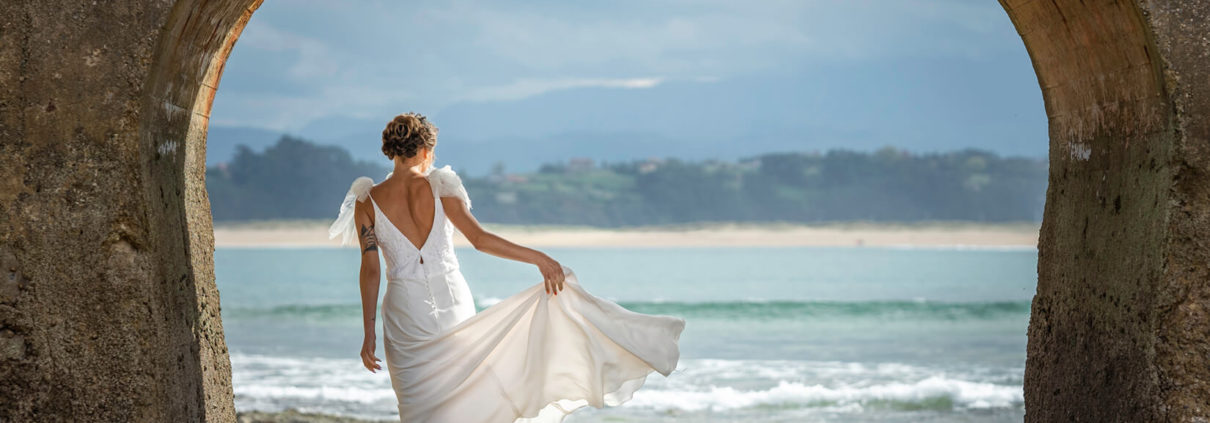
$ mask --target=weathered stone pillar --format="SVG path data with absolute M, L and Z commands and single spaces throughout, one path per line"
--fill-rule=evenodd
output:
M 5 0 L 0 7 L 0 421 L 117 421 L 165 422 L 234 421 L 229 362 L 223 336 L 212 264 L 213 245 L 209 206 L 204 189 L 204 135 L 209 106 L 226 53 L 259 1 L 127 1 L 99 2 Z
M 1039 283 L 1031 316 L 1025 386 L 1027 422 L 1073 421 L 1187 421 L 1210 418 L 1210 260 L 1210 121 L 1210 73 L 1210 3 L 1203 1 L 1112 2 L 1100 1 L 1002 0 L 1029 50 L 1042 89 L 1050 122 L 1050 175 L 1046 208 L 1039 243 Z

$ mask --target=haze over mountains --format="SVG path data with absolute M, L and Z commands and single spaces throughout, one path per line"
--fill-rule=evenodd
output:
M 712 158 L 727 159 L 750 153 L 778 151 L 822 151 L 838 148 L 870 151 L 890 144 L 918 152 L 948 151 L 974 145 L 1006 155 L 1045 157 L 1047 148 L 1044 116 L 1033 109 L 1034 93 L 1027 90 L 1004 92 L 987 88 L 989 76 L 966 72 L 936 73 L 935 63 L 901 63 L 893 78 L 866 74 L 884 73 L 881 69 L 855 68 L 816 69 L 776 78 L 741 78 L 717 81 L 673 81 L 646 88 L 596 87 L 561 90 L 519 100 L 454 104 L 429 115 L 440 128 L 438 155 L 441 161 L 458 164 L 476 174 L 486 173 L 496 161 L 506 162 L 509 170 L 532 171 L 542 163 L 580 156 L 609 161 L 656 157 L 676 157 L 693 160 Z M 290 133 L 323 143 L 345 147 L 359 159 L 386 160 L 378 150 L 381 128 L 389 116 L 376 120 L 335 115 L 319 118 Z M 211 128 L 208 157 L 211 164 L 229 160 L 237 143 L 258 149 L 276 142 L 282 132 L 267 129 L 217 126 Z M 986 101 L 988 95 L 1000 96 L 1000 101 Z
M 357 159 L 386 160 L 378 151 L 380 129 L 392 115 L 411 110 L 427 114 L 441 129 L 438 160 L 482 176 L 499 160 L 511 171 L 527 172 L 546 162 L 585 156 L 602 162 L 667 156 L 693 160 L 780 151 L 872 150 L 889 145 L 920 153 L 975 147 L 1008 156 L 1044 157 L 1047 152 L 1046 119 L 1037 82 L 1021 42 L 999 5 L 951 1 L 915 3 L 813 2 L 794 3 L 684 2 L 669 0 L 653 2 L 621 1 L 604 6 L 470 1 L 402 6 L 393 3 L 304 1 L 306 8 L 282 2 L 268 2 L 254 16 L 228 62 L 214 105 L 208 149 L 209 164 L 230 160 L 237 143 L 261 150 L 286 133 L 348 149 Z

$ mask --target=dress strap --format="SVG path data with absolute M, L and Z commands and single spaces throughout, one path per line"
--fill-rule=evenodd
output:
M 357 242 L 357 236 L 355 218 L 355 212 L 356 204 L 365 200 L 374 184 L 371 178 L 363 176 L 355 179 L 340 206 L 338 216 L 329 228 L 329 240 L 341 236 L 341 245 L 355 245 Z
M 455 197 L 460 199 L 464 203 L 468 210 L 471 209 L 471 201 L 463 184 L 460 177 L 451 169 L 450 165 L 446 165 L 439 168 L 435 168 L 430 171 L 429 176 L 430 183 L 433 184 L 436 197 Z

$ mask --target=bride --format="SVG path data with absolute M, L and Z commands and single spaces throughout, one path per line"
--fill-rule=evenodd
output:
M 361 246 L 360 284 L 365 332 L 361 353 L 364 367 L 373 372 L 382 369 L 376 350 L 376 320 L 380 283 L 379 254 L 385 262 L 386 289 L 381 303 L 385 360 L 402 422 L 561 422 L 566 415 L 584 406 L 615 406 L 629 400 L 653 370 L 667 377 L 676 368 L 679 357 L 678 341 L 686 321 L 676 317 L 635 313 L 584 290 L 573 271 L 542 252 L 516 244 L 483 229 L 470 212 L 471 202 L 457 174 L 448 166 L 432 168 L 438 130 L 422 115 L 411 113 L 396 116 L 383 131 L 382 152 L 394 162 L 394 171 L 376 185 L 368 176 L 355 179 L 330 230 L 330 235 Z M 478 251 L 538 266 L 542 281 L 478 313 L 452 246 L 455 227 Z

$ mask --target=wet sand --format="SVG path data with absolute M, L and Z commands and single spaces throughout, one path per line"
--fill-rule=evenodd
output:
M 279 412 L 263 412 L 257 411 L 237 413 L 237 423 L 380 423 L 365 420 L 314 413 L 305 413 L 294 410 L 288 410 Z

